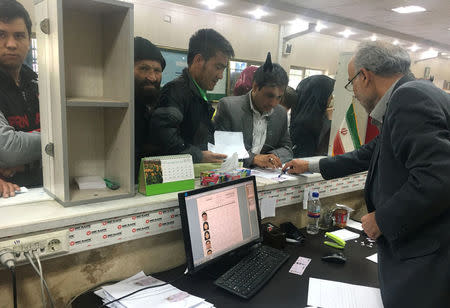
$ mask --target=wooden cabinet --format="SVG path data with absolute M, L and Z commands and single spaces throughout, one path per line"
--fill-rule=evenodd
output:
M 35 13 L 37 25 L 37 37 L 42 145 L 43 155 L 44 189 L 65 206 L 120 198 L 134 195 L 134 87 L 133 62 L 134 52 L 133 29 L 133 5 L 122 1 L 106 0 L 36 0 L 35 5 Z M 79 176 L 100 176 L 121 184 L 119 189 L 78 190 L 73 178 Z

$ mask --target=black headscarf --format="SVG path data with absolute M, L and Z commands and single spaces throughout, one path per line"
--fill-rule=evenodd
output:
M 297 87 L 296 91 L 298 95 L 298 99 L 296 104 L 292 106 L 290 128 L 291 139 L 293 146 L 294 157 L 306 157 L 318 155 L 322 155 L 325 153 L 318 153 L 318 149 L 321 135 L 324 135 L 322 130 L 324 125 L 328 128 L 328 135 L 330 125 L 329 121 L 326 117 L 326 112 L 328 99 L 333 92 L 335 80 L 323 75 L 315 75 L 302 80 Z

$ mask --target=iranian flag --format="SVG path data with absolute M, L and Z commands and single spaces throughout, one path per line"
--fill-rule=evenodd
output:
M 371 117 L 367 115 L 367 113 L 361 111 L 362 108 L 356 109 L 354 105 L 356 101 L 353 101 L 350 105 L 334 139 L 332 151 L 332 156 L 343 154 L 359 148 L 362 144 L 361 139 L 366 143 L 370 142 L 374 138 L 379 134 L 377 127 L 371 123 Z M 358 120 L 359 121 L 364 121 L 359 124 L 368 124 L 358 126 Z M 362 132 L 357 128 L 362 126 Z
M 332 152 L 332 156 L 343 154 L 347 152 L 352 151 L 359 148 L 361 144 L 360 138 L 358 132 L 357 118 L 355 112 L 354 106 L 354 102 L 352 102 L 349 107 L 346 113 L 345 117 L 340 126 L 338 130 L 334 139 L 333 147 Z

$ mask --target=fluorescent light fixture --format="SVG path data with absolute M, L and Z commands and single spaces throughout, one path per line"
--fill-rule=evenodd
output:
M 374 33 L 370 38 L 370 40 L 374 42 L 375 41 L 377 40 L 377 37 Z
M 445 52 L 442 52 L 441 55 L 446 56 L 449 54 Z
M 422 47 L 420 47 L 415 44 L 411 46 L 408 48 L 408 49 L 412 51 L 413 52 L 414 52 L 421 48 Z
M 422 60 L 425 59 L 436 58 L 438 55 L 438 51 L 431 48 L 429 50 L 422 52 L 419 58 Z
M 348 38 L 350 36 L 355 34 L 355 33 L 348 29 L 345 30 L 338 33 L 339 34 L 345 37 L 346 38 Z
M 329 28 L 323 24 L 319 22 L 316 23 L 315 31 L 318 32 L 320 32 L 322 29 Z
M 215 8 L 224 4 L 223 2 L 215 0 L 204 0 L 206 1 L 202 1 L 201 3 L 206 6 L 211 10 L 214 10 Z
M 418 12 L 422 12 L 426 11 L 426 9 L 422 7 L 418 6 L 403 6 L 405 7 L 401 7 L 393 8 L 392 11 L 402 14 L 414 13 Z
M 255 10 L 248 13 L 253 16 L 255 19 L 259 19 L 264 16 L 268 15 L 269 14 L 265 11 L 259 8 L 258 8 Z
M 298 31 L 299 32 L 307 30 L 309 27 L 309 23 L 303 20 L 297 18 L 297 19 L 289 21 L 289 23 L 292 27 L 293 32 L 294 31 Z
M 399 42 L 396 38 L 393 42 L 393 45 L 399 45 Z

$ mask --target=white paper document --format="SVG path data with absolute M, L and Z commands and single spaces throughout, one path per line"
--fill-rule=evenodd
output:
M 225 154 L 228 156 L 234 155 L 232 154 L 237 153 L 240 160 L 241 159 L 248 158 L 249 156 L 244 144 L 242 132 L 215 131 L 214 136 L 215 143 L 213 147 L 208 144 L 210 150 L 216 153 Z
M 146 289 L 125 298 L 108 306 L 113 307 L 142 308 L 152 307 L 152 308 L 175 307 L 205 307 L 213 307 L 212 304 L 205 302 L 205 300 L 178 289 L 168 283 L 167 285 Z M 103 298 L 103 302 L 108 302 L 146 287 L 165 283 L 151 276 L 147 276 L 142 271 L 137 274 L 116 284 L 103 287 L 94 293 Z
M 328 308 L 383 308 L 380 290 L 381 289 L 369 287 L 333 281 L 313 278 L 309 278 L 308 297 L 307 305 Z
M 297 274 L 298 275 L 302 275 L 304 271 L 311 261 L 311 259 L 303 257 L 298 257 L 298 258 L 294 264 L 292 266 L 289 271 L 289 273 Z
M 79 177 L 75 177 L 74 180 L 77 184 L 80 190 L 89 189 L 106 189 L 106 185 L 102 177 L 98 176 L 83 176 Z
M 264 178 L 279 182 L 283 182 L 288 180 L 292 180 L 296 179 L 296 177 L 288 174 L 281 174 L 281 168 L 277 169 L 270 169 L 254 168 L 256 169 L 252 169 L 252 175 L 256 175 L 255 176 Z
M 372 255 L 365 258 L 373 262 L 378 263 L 378 258 L 377 253 L 376 253 Z
M 15 197 L 3 198 L 0 193 L 0 206 L 7 206 L 21 204 L 38 202 L 43 201 L 49 201 L 54 199 L 46 193 L 42 187 L 38 188 L 34 188 L 28 189 L 24 187 L 21 187 L 21 191 L 16 193 Z
M 264 219 L 266 217 L 275 217 L 276 198 L 270 198 L 266 197 L 260 201 L 261 217 L 261 219 Z
M 360 222 L 355 221 L 351 219 L 350 218 L 347 222 L 347 226 L 351 228 L 353 228 L 361 231 L 363 230 L 362 225 Z
M 358 238 L 360 237 L 360 234 L 350 231 L 346 229 L 341 229 L 336 231 L 330 232 L 330 233 L 336 236 L 337 236 L 343 240 L 346 241 Z

